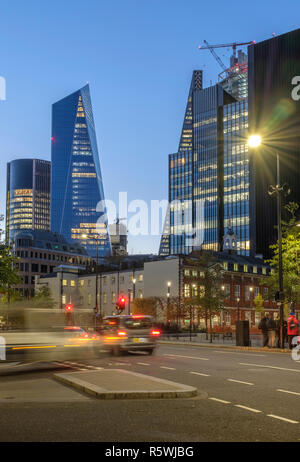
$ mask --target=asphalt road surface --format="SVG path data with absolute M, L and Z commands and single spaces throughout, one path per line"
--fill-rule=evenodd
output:
M 0 376 L 0 441 L 104 441 L 108 442 L 143 441 L 189 442 L 222 441 L 300 441 L 300 361 L 294 361 L 289 354 L 242 351 L 214 348 L 172 345 L 159 345 L 153 357 L 139 353 L 116 357 L 112 357 L 104 353 L 100 358 L 81 361 L 64 361 L 52 362 L 48 370 L 43 370 L 41 364 L 25 366 L 29 369 L 36 368 L 35 372 L 24 372 L 24 366 L 15 363 L 13 367 L 18 374 Z M 98 367 L 105 368 L 121 368 L 197 387 L 201 393 L 197 398 L 176 399 L 101 401 L 80 393 L 53 380 L 53 374 L 59 370 L 93 370 Z

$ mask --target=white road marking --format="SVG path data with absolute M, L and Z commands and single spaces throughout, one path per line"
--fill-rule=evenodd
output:
M 175 357 L 191 359 L 196 359 L 203 360 L 207 361 L 211 359 L 209 358 L 198 357 L 192 356 L 177 355 L 173 354 L 164 354 L 164 356 Z
M 261 357 L 265 357 L 267 355 L 251 353 L 238 352 L 234 350 L 225 351 L 219 350 L 213 350 L 213 352 L 216 352 L 226 354 L 232 354 L 232 353 L 236 354 L 245 355 Z
M 240 365 L 253 366 L 257 367 L 266 368 L 274 369 L 288 371 L 296 372 L 300 373 L 300 369 L 296 369 L 286 368 L 275 366 L 262 365 L 249 363 L 239 363 Z
M 297 424 L 300 422 L 296 421 L 282 417 L 270 414 L 266 415 L 272 418 L 273 418 L 287 422 L 295 424 Z
M 233 382 L 234 382 L 242 384 L 251 385 L 255 385 L 252 383 L 247 382 L 234 379 L 227 379 L 228 381 Z
M 251 412 L 257 413 L 261 413 L 262 411 L 252 408 L 241 405 L 235 405 L 235 407 L 241 408 L 247 410 Z
M 149 366 L 151 365 L 149 363 L 137 362 L 138 365 Z
M 226 404 L 230 404 L 232 402 L 227 401 L 212 397 L 208 398 L 208 399 L 219 402 Z
M 177 370 L 175 368 L 163 366 L 161 366 L 159 367 L 165 369 L 170 370 Z
M 300 393 L 299 392 L 295 392 L 281 389 L 277 389 L 277 391 L 290 394 L 296 395 L 300 396 Z
M 192 374 L 202 376 L 208 377 L 211 375 L 203 373 L 202 373 L 191 371 L 189 372 Z

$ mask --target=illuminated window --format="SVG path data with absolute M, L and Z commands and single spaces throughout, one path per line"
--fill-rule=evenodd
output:
M 67 286 L 67 280 L 64 279 L 62 282 L 63 284 L 63 286 Z
M 190 296 L 190 286 L 189 284 L 185 284 L 184 287 L 184 296 L 187 298 L 191 297 Z

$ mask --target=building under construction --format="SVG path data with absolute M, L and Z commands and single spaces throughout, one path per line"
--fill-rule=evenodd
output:
M 251 132 L 259 131 L 263 138 L 276 136 L 276 145 L 281 148 L 289 141 L 294 144 L 281 151 L 281 162 L 284 179 L 292 188 L 292 200 L 300 204 L 299 179 L 300 172 L 299 159 L 300 134 L 297 128 L 300 124 L 299 103 L 296 109 L 291 97 L 291 84 L 293 76 L 300 75 L 300 64 L 297 58 L 300 54 L 300 29 L 259 43 L 251 42 L 215 45 L 206 44 L 198 48 L 209 50 L 222 68 L 222 72 L 218 76 L 218 83 L 207 88 L 202 87 L 202 70 L 197 70 L 193 72 L 178 150 L 169 156 L 169 201 L 171 205 L 166 218 L 159 253 L 165 255 L 188 254 L 198 248 L 216 251 L 223 249 L 223 237 L 230 227 L 237 237 L 237 252 L 242 255 L 257 255 L 270 256 L 269 246 L 276 240 L 276 211 L 275 200 L 267 195 L 268 186 L 274 182 L 274 159 L 269 151 L 260 161 L 259 153 L 249 157 L 248 148 L 248 118 Z M 216 53 L 214 49 L 232 47 L 233 52 L 229 67 L 224 64 Z M 249 64 L 247 54 L 237 47 L 248 45 Z M 176 199 L 177 205 L 171 204 Z M 270 133 L 265 134 L 267 127 Z M 289 159 L 293 158 L 292 165 Z

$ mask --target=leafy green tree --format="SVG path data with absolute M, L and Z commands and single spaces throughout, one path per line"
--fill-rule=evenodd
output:
M 254 301 L 255 311 L 257 313 L 262 313 L 264 312 L 264 308 L 263 303 L 264 301 L 262 296 L 260 293 L 255 297 Z
M 43 286 L 42 287 L 38 289 L 33 297 L 28 302 L 32 307 L 41 308 L 52 308 L 56 305 L 51 295 L 51 292 L 48 286 Z
M 4 298 L 8 303 L 17 296 L 14 286 L 22 281 L 20 277 L 19 277 L 17 272 L 18 270 L 17 265 L 18 259 L 13 255 L 12 248 L 4 243 L 3 238 L 4 232 L 0 227 L 0 292 Z M 3 216 L 0 216 L 0 222 L 4 221 L 3 220 Z
M 210 342 L 212 342 L 212 317 L 220 313 L 224 308 L 224 293 L 222 289 L 222 280 L 224 271 L 223 266 L 219 263 L 211 252 L 207 251 L 202 251 L 200 255 L 195 258 L 187 258 L 186 260 L 190 266 L 194 266 L 204 274 L 200 284 L 204 286 L 204 290 L 198 290 L 196 296 L 192 296 L 191 299 L 186 299 L 186 303 L 189 307 L 191 303 L 196 307 L 205 318 L 206 332 L 208 332 L 208 325 L 209 323 L 210 338 Z
M 282 254 L 283 276 L 283 285 L 285 301 L 289 303 L 293 302 L 296 303 L 300 301 L 300 228 L 297 224 L 296 212 L 298 208 L 298 204 L 291 202 L 285 206 L 285 208 L 291 217 L 289 221 L 282 221 Z M 274 295 L 277 290 L 278 292 L 278 264 L 279 260 L 278 255 L 278 242 L 275 244 L 270 246 L 273 252 L 273 256 L 268 262 L 272 268 L 272 273 L 268 279 L 268 285 Z

